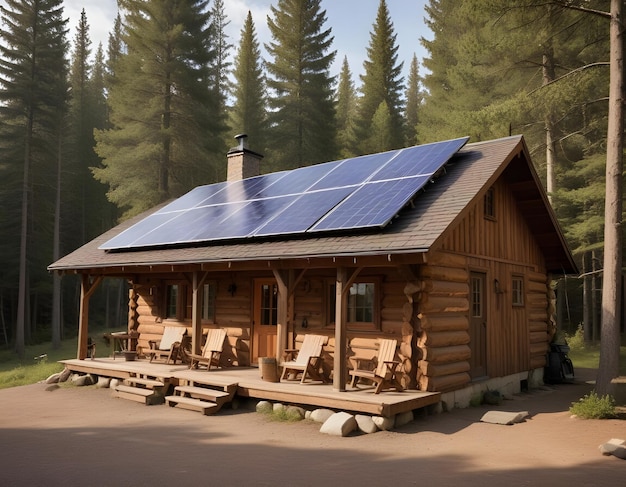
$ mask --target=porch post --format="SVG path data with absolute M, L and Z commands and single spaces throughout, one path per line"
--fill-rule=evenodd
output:
M 77 359 L 84 360 L 87 356 L 88 332 L 89 310 L 89 302 L 91 296 L 101 282 L 104 277 L 98 276 L 91 284 L 89 274 L 81 274 L 81 292 L 79 316 L 78 344 L 77 347 Z
M 277 314 L 277 337 L 276 358 L 279 363 L 282 359 L 286 346 L 288 329 L 288 311 L 289 289 L 286 277 L 283 272 L 274 268 L 273 273 L 277 282 L 278 291 Z
M 198 271 L 194 271 L 192 277 L 192 342 L 191 349 L 193 354 L 200 354 L 202 333 L 201 314 L 201 303 L 202 293 L 200 292 L 202 285 L 199 278 Z
M 336 290 L 335 331 L 335 346 L 334 361 L 333 384 L 333 389 L 337 391 L 346 391 L 346 378 L 347 372 L 346 355 L 347 341 L 346 308 L 345 304 L 346 296 L 343 289 L 346 287 L 347 275 L 347 271 L 345 267 L 337 267 Z
M 204 272 L 201 276 L 199 271 L 193 271 L 191 278 L 192 292 L 192 315 L 191 319 L 192 327 L 192 337 L 191 348 L 193 354 L 201 354 L 202 342 L 202 301 L 203 297 L 202 288 L 208 276 L 208 272 Z M 189 283 L 189 276 L 187 275 L 187 280 Z

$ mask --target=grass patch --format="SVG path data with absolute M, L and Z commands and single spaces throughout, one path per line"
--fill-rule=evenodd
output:
M 64 367 L 57 361 L 75 357 L 77 348 L 77 337 L 62 341 L 60 349 L 53 349 L 51 343 L 46 343 L 25 347 L 25 352 L 24 359 L 20 360 L 14 351 L 5 349 L 0 351 L 0 389 L 8 388 L 36 383 L 55 373 L 62 371 Z M 39 357 L 46 354 L 46 357 L 40 360 L 36 360 L 35 357 Z
M 572 404 L 569 412 L 583 419 L 608 419 L 617 417 L 617 413 L 614 399 L 610 395 L 598 396 L 596 392 L 592 391 L 590 394 L 586 395 L 578 401 Z
M 568 355 L 572 361 L 575 369 L 578 367 L 583 368 L 588 368 L 597 369 L 599 365 L 600 347 L 596 345 L 588 345 L 579 349 L 571 349 Z M 620 375 L 626 375 L 626 347 L 622 346 L 620 349 Z

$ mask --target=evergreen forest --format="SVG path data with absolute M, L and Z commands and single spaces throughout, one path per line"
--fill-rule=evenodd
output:
M 610 52 L 608 0 L 463 0 L 429 0 L 424 14 L 432 36 L 420 38 L 428 57 L 399 59 L 394 25 L 385 0 L 379 0 L 376 18 L 372 18 L 362 75 L 355 79 L 349 59 L 343 57 L 340 74 L 331 75 L 330 67 L 337 55 L 322 0 L 274 0 L 269 17 L 255 20 L 249 12 L 237 39 L 230 39 L 224 30 L 228 23 L 223 0 L 118 0 L 119 13 L 106 45 L 91 44 L 88 6 L 82 13 L 77 29 L 71 33 L 62 0 L 4 0 L 0 6 L 0 189 L 0 346 L 10 343 L 21 356 L 25 344 L 47 339 L 58 345 L 63 337 L 76 332 L 80 289 L 78 279 L 50 275 L 46 266 L 124 220 L 201 185 L 225 180 L 226 154 L 237 133 L 249 134 L 250 148 L 265 155 L 264 173 L 469 135 L 472 143 L 522 133 L 583 276 L 562 276 L 558 292 L 562 294 L 559 321 L 572 333 L 583 322 L 586 341 L 599 341 L 600 302 L 607 140 Z M 101 286 L 91 303 L 94 323 L 109 327 L 125 321 L 125 283 L 111 282 Z M 271 37 L 263 59 L 256 25 L 267 22 Z M 404 65 L 410 68 L 406 79 L 401 75 Z

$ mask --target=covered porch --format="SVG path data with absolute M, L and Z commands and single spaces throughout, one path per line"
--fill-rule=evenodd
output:
M 88 373 L 100 376 L 122 379 L 137 377 L 155 378 L 171 387 L 184 383 L 192 383 L 221 388 L 232 387 L 236 396 L 296 404 L 305 407 L 320 407 L 388 417 L 432 405 L 440 402 L 440 393 L 411 390 L 400 392 L 384 392 L 380 394 L 373 394 L 373 387 L 359 385 L 357 389 L 347 388 L 343 391 L 337 391 L 331 384 L 309 381 L 302 384 L 298 381 L 269 382 L 262 379 L 258 367 L 233 367 L 208 370 L 190 370 L 187 364 L 150 363 L 144 360 L 128 361 L 118 358 L 105 357 L 92 359 L 70 359 L 61 361 L 67 368 L 75 372 Z

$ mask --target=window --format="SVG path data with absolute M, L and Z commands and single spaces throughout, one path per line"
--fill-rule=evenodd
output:
M 471 277 L 471 313 L 473 318 L 482 318 L 483 314 L 483 304 L 482 300 L 483 290 L 482 291 L 483 284 L 483 280 L 479 277 Z
M 375 330 L 379 329 L 378 318 L 378 307 L 377 290 L 380 284 L 375 280 L 367 282 L 359 282 L 353 283 L 348 292 L 346 303 L 347 309 L 347 325 L 349 329 L 358 330 Z M 336 286 L 334 282 L 328 284 L 328 323 L 334 323 L 336 310 Z
M 484 214 L 485 218 L 490 219 L 495 219 L 495 192 L 493 187 L 488 189 L 488 190 L 484 197 Z
M 215 282 L 203 284 L 202 294 L 201 313 L 201 320 L 206 321 L 213 323 L 215 322 L 215 304 L 217 287 Z
M 175 284 L 167 285 L 166 294 L 166 318 L 171 319 L 178 319 L 179 301 L 179 285 Z
M 512 276 L 512 306 L 524 306 L 524 281 L 522 276 Z
M 260 291 L 260 325 L 268 325 L 277 326 L 277 284 L 261 284 Z

